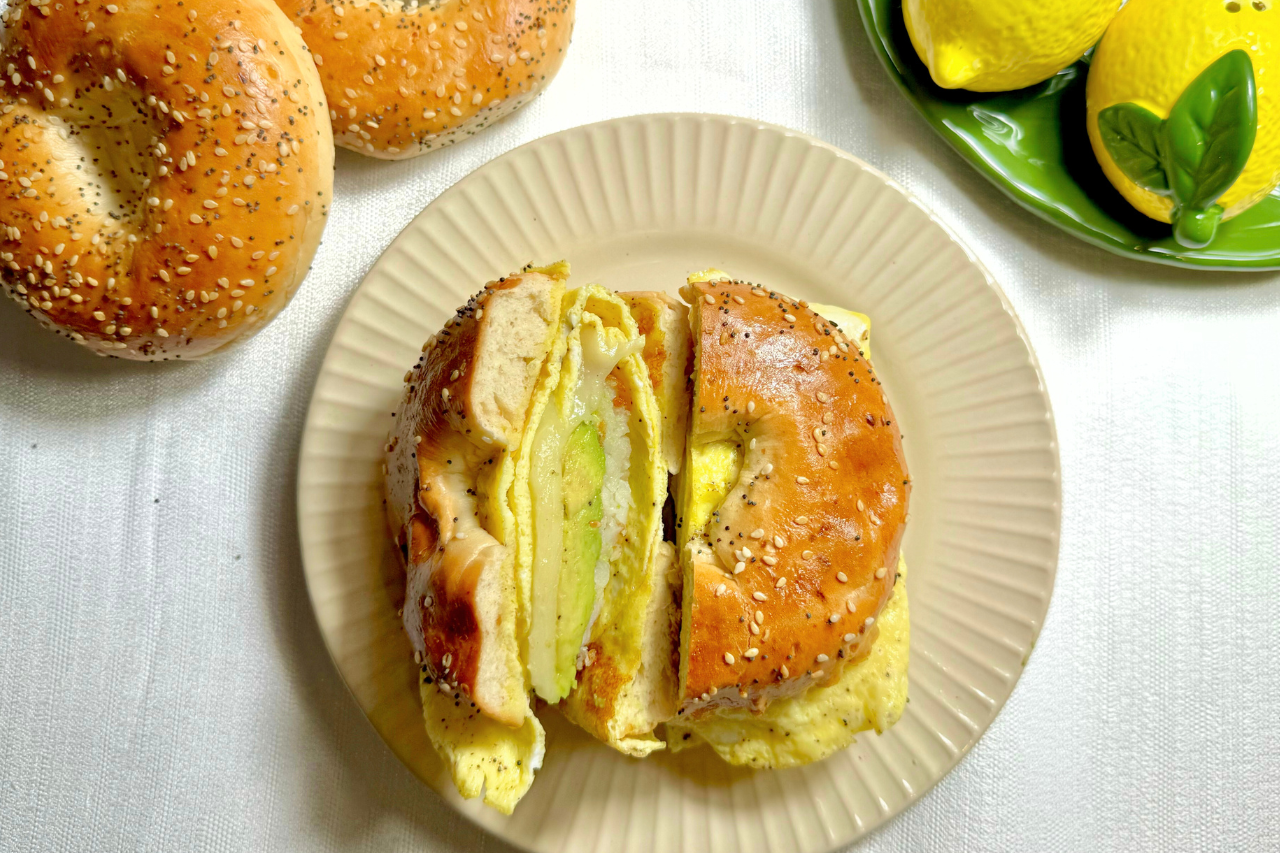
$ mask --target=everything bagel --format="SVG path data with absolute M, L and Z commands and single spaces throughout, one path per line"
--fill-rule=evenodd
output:
M 340 146 L 381 159 L 404 159 L 459 141 L 503 117 L 529 101 L 555 75 L 567 49 L 573 26 L 573 0 L 452 0 L 408 5 L 380 0 L 277 0 L 312 49 L 329 102 L 334 140 Z
M 333 150 L 325 100 L 313 61 L 296 30 L 270 0 L 117 1 L 111 4 L 35 1 L 12 6 L 2 17 L 7 39 L 0 65 L 6 73 L 0 93 L 0 251 L 6 290 L 42 322 L 100 354 L 145 360 L 200 357 L 265 324 L 285 305 L 306 273 L 321 236 L 331 197 Z

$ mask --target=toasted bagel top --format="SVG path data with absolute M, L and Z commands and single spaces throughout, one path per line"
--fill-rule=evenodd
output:
M 720 707 L 749 706 L 761 711 L 771 699 L 797 694 L 812 684 L 834 682 L 846 661 L 864 655 L 875 638 L 874 622 L 893 587 L 910 488 L 899 430 L 872 365 L 838 328 L 801 302 L 747 283 L 721 280 L 692 283 L 682 292 L 689 303 L 697 357 L 689 443 L 736 440 L 743 448 L 740 474 L 702 531 L 688 531 L 680 710 L 695 717 Z

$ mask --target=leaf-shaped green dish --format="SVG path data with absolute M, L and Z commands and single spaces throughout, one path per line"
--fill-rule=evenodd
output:
M 1204 249 L 1186 249 L 1174 240 L 1171 226 L 1151 220 L 1133 209 L 1109 183 L 1095 159 L 1086 129 L 1085 84 L 1087 65 L 1080 61 L 1042 84 L 1015 92 L 992 94 L 945 90 L 935 85 L 910 43 L 901 11 L 901 0 L 858 0 L 864 24 L 872 44 L 892 77 L 938 133 L 967 160 L 1021 206 L 1092 244 L 1135 259 L 1188 267 L 1224 269 L 1280 269 L 1280 196 L 1273 194 L 1239 216 L 1221 224 L 1211 244 Z

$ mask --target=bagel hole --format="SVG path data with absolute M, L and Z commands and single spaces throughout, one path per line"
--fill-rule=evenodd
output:
M 72 105 L 49 113 L 49 120 L 59 138 L 53 158 L 63 163 L 77 184 L 81 185 L 92 214 L 103 218 L 103 229 L 118 230 L 123 227 L 127 233 L 142 231 L 147 217 L 146 198 L 157 193 L 158 159 L 153 152 L 165 133 L 136 89 L 119 86 L 108 92 L 99 85 L 83 93 Z M 176 159 L 170 151 L 165 158 L 171 168 Z

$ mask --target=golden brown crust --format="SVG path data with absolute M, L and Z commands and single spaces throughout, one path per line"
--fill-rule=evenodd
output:
M 314 53 L 329 100 L 335 142 L 342 147 L 384 159 L 403 159 L 459 141 L 494 122 L 526 103 L 556 74 L 568 46 L 573 26 L 573 0 L 445 0 L 406 10 L 392 0 L 276 0 L 282 9 L 296 22 Z
M 473 522 L 475 506 L 464 520 L 453 489 L 449 489 L 448 470 L 456 465 L 460 472 L 470 449 L 448 435 L 454 423 L 468 421 L 467 394 L 443 398 L 441 391 L 459 385 L 448 381 L 453 370 L 465 369 L 467 357 L 474 351 L 480 325 L 473 318 L 486 293 L 482 292 L 451 320 L 421 358 L 408 378 L 407 395 L 397 415 L 397 423 L 389 448 L 389 478 L 413 478 L 408 502 L 400 489 L 389 489 L 393 496 L 388 508 L 400 551 L 410 575 L 410 592 L 406 596 L 405 609 L 416 608 L 421 628 L 412 639 L 428 678 L 451 684 L 471 696 L 476 682 L 482 637 L 476 603 L 476 580 L 484 568 L 501 563 L 501 556 L 488 547 L 477 554 L 463 544 L 463 549 L 446 549 L 457 540 L 460 522 Z M 416 589 L 412 588 L 415 569 L 424 574 Z M 500 445 L 491 451 L 489 463 L 503 451 Z M 434 439 L 423 447 L 426 435 Z
M 892 590 L 910 489 L 898 426 L 872 367 L 836 328 L 801 303 L 741 282 L 715 281 L 689 285 L 684 294 L 693 304 L 693 326 L 699 355 L 690 438 L 740 436 L 745 452 L 741 476 L 707 526 L 705 542 L 691 546 L 693 583 L 684 593 L 692 597 L 681 711 L 697 716 L 713 708 L 747 704 L 761 711 L 770 700 L 799 692 L 810 684 L 834 682 L 846 660 L 865 654 L 874 637 L 874 621 Z
M 446 690 L 456 689 L 471 697 L 485 715 L 518 727 L 528 710 L 515 645 L 514 624 L 494 624 L 494 611 L 508 606 L 514 619 L 515 582 L 510 577 L 510 548 L 497 537 L 502 522 L 490 516 L 481 491 L 491 491 L 505 453 L 518 444 L 524 424 L 507 422 L 486 371 L 485 353 L 503 348 L 496 343 L 506 329 L 494 330 L 494 300 L 523 288 L 527 296 L 518 311 L 540 311 L 547 331 L 558 321 L 559 292 L 546 275 L 529 272 L 490 283 L 457 312 L 425 346 L 417 364 L 405 375 L 406 389 L 386 451 L 387 516 L 398 551 L 406 565 L 405 623 L 424 676 Z M 536 372 L 550 340 L 526 341 L 531 369 L 526 388 L 497 388 L 497 393 L 528 402 Z M 488 643 L 496 659 L 492 677 L 482 680 L 481 660 Z M 485 581 L 500 588 L 486 607 L 480 586 Z M 508 640 L 507 661 L 498 637 L 485 634 L 496 630 Z M 512 356 L 522 355 L 512 341 Z M 538 293 L 547 295 L 540 310 Z
M 21 3 L 6 11 L 5 85 L 0 94 L 0 252 L 7 291 L 39 319 L 99 353 L 145 360 L 201 356 L 261 326 L 283 308 L 308 269 L 323 227 L 331 195 L 333 149 L 319 77 L 304 44 L 286 18 L 269 0 L 186 0 L 180 5 L 118 0 L 114 4 Z

